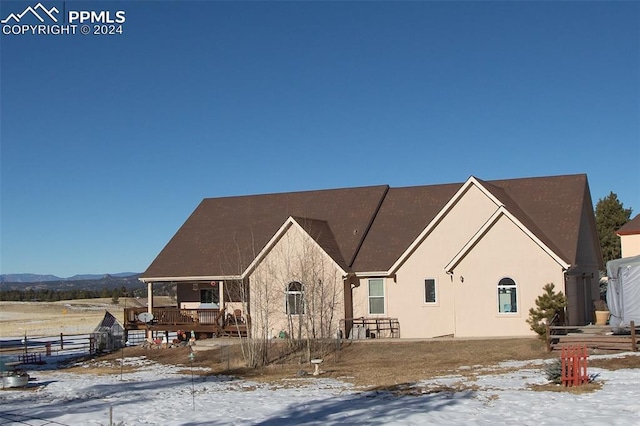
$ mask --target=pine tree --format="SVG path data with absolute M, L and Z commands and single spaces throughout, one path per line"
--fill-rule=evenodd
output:
M 543 287 L 544 293 L 535 300 L 536 308 L 529 309 L 529 318 L 527 322 L 530 326 L 532 330 L 542 337 L 544 337 L 546 333 L 546 328 L 545 324 L 551 323 L 556 313 L 563 311 L 567 304 L 567 300 L 562 292 L 555 293 L 553 283 L 548 283 Z
M 611 192 L 608 196 L 599 200 L 596 205 L 595 214 L 596 226 L 599 236 L 601 249 L 604 263 L 613 259 L 617 259 L 621 257 L 621 247 L 620 238 L 616 235 L 616 231 L 622 227 L 629 219 L 633 209 L 625 209 L 622 202 L 619 201 L 615 193 Z

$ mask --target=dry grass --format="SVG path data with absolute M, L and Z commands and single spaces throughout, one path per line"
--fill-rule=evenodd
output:
M 458 339 L 438 339 L 417 341 L 389 340 L 345 341 L 340 351 L 324 355 L 321 377 L 340 379 L 365 389 L 384 390 L 399 394 L 421 394 L 433 392 L 455 392 L 474 389 L 473 381 L 480 373 L 509 371 L 515 368 L 497 367 L 502 362 L 558 358 L 560 353 L 546 353 L 543 342 L 535 338 L 466 340 Z M 107 309 L 118 318 L 122 318 L 123 298 L 120 305 L 111 305 L 109 300 L 92 299 L 84 301 L 70 301 L 47 303 L 0 302 L 0 336 L 21 336 L 24 329 L 32 329 L 40 324 L 41 335 L 56 335 L 63 327 L 84 327 L 89 333 L 98 324 Z M 240 344 L 220 346 L 210 350 L 197 352 L 193 365 L 207 370 L 194 370 L 194 374 L 229 375 L 278 386 L 295 386 L 313 377 L 304 377 L 301 372 L 309 374 L 314 370 L 301 353 L 291 353 L 280 340 L 270 345 L 269 354 L 272 363 L 264 368 L 245 369 Z M 160 349 L 144 349 L 140 347 L 131 347 L 124 350 L 88 359 L 85 367 L 68 367 L 76 373 L 88 372 L 95 374 L 119 374 L 121 370 L 120 362 L 122 357 L 145 357 L 158 363 L 184 366 L 187 372 L 190 365 L 188 348 Z M 640 368 L 640 356 L 608 359 L 589 359 L 589 366 L 612 370 L 623 368 Z M 422 380 L 449 375 L 463 376 L 465 381 L 438 389 L 422 389 L 412 385 Z M 531 389 L 573 392 L 591 392 L 599 388 L 600 382 L 596 382 L 582 387 L 568 388 L 554 385 L 536 386 Z M 122 368 L 123 372 L 133 371 L 137 367 L 125 364 Z M 127 306 L 134 306 L 135 300 L 127 300 Z M 319 357 L 320 353 L 312 353 L 312 357 Z
M 533 385 L 530 388 L 535 391 L 565 392 L 578 395 L 582 394 L 591 393 L 596 391 L 602 388 L 602 382 L 595 381 L 593 382 L 574 387 L 565 387 L 561 385 L 557 384 Z
M 589 366 L 592 367 L 601 368 L 609 370 L 630 369 L 640 368 L 640 356 L 628 356 L 624 357 L 609 359 L 589 359 Z
M 543 343 L 535 339 L 522 338 L 517 339 L 468 340 L 394 341 L 374 341 L 344 342 L 342 350 L 325 356 L 321 369 L 323 378 L 332 378 L 351 383 L 361 389 L 387 391 L 397 395 L 420 395 L 437 392 L 456 392 L 477 390 L 474 380 L 478 375 L 516 370 L 516 367 L 498 366 L 502 362 L 557 358 L 559 353 L 546 353 Z M 278 359 L 268 366 L 255 369 L 244 368 L 240 344 L 235 344 L 197 352 L 192 366 L 205 368 L 194 370 L 194 374 L 213 375 L 229 375 L 271 385 L 275 387 L 294 387 L 313 379 L 311 364 L 302 362 L 300 353 L 286 353 L 286 346 L 274 344 L 270 348 L 271 357 Z M 96 358 L 90 362 L 91 368 L 72 367 L 72 371 L 105 374 L 118 374 L 120 370 L 119 358 L 143 356 L 158 363 L 184 366 L 186 372 L 190 371 L 189 348 L 159 349 L 144 349 L 140 347 L 132 347 Z M 629 356 L 620 358 L 591 360 L 589 366 L 613 370 L 620 368 L 640 368 L 640 357 Z M 602 382 L 598 381 L 575 388 L 567 388 L 553 384 L 531 386 L 531 390 L 565 392 L 577 394 L 593 392 L 601 388 Z M 418 381 L 451 375 L 462 376 L 459 383 L 436 387 L 414 386 Z
M 120 298 L 118 305 L 113 305 L 110 297 L 101 299 L 83 299 L 54 302 L 10 302 L 4 301 L 0 302 L 0 336 L 7 337 L 17 337 L 25 335 L 32 336 L 52 336 L 60 333 L 69 334 L 84 334 L 92 332 L 102 319 L 107 310 L 122 322 L 124 306 L 142 306 L 136 298 Z M 170 304 L 169 298 L 164 297 L 154 298 L 156 304 Z
M 323 377 L 335 378 L 352 383 L 358 387 L 396 389 L 396 387 L 430 378 L 454 374 L 472 378 L 477 374 L 486 373 L 485 367 L 511 360 L 530 360 L 557 356 L 545 352 L 544 347 L 537 339 L 515 339 L 418 341 L 414 342 L 386 341 L 345 342 L 340 351 L 325 356 L 321 369 Z M 314 369 L 311 365 L 302 361 L 299 353 L 287 354 L 285 346 L 275 344 L 270 347 L 271 357 L 279 359 L 266 367 L 250 369 L 244 367 L 240 345 L 235 344 L 197 352 L 192 366 L 208 368 L 208 372 L 198 374 L 225 374 L 262 382 L 274 384 L 300 377 L 302 371 L 309 375 Z M 159 349 L 145 349 L 136 347 L 125 349 L 123 353 L 118 351 L 98 358 L 93 362 L 103 370 L 106 362 L 111 360 L 114 372 L 119 372 L 120 366 L 118 360 L 123 354 L 127 357 L 144 356 L 159 363 L 189 366 L 189 348 Z M 76 367 L 73 370 L 94 371 Z

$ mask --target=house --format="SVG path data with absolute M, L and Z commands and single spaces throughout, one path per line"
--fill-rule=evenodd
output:
M 154 283 L 168 282 L 176 284 L 178 305 L 170 312 L 148 307 L 158 322 L 145 326 L 158 330 L 187 327 L 197 333 L 250 333 L 253 337 L 296 336 L 332 337 L 338 330 L 346 336 L 426 338 L 448 335 L 463 337 L 520 336 L 533 334 L 525 319 L 544 285 L 551 282 L 569 298 L 565 321 L 574 326 L 592 322 L 592 301 L 598 297 L 598 271 L 603 268 L 587 175 L 571 175 L 485 181 L 473 176 L 463 183 L 393 188 L 387 185 L 286 193 L 204 199 L 142 275 L 151 295 Z M 127 312 L 127 329 L 144 328 L 137 319 L 136 312 Z
M 622 258 L 631 257 L 640 255 L 640 213 L 620 228 L 616 233 L 620 237 L 621 241 Z

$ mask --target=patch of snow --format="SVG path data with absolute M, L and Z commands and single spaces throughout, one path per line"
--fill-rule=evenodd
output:
M 591 393 L 579 394 L 531 391 L 530 385 L 547 383 L 543 370 L 544 361 L 502 363 L 509 371 L 488 371 L 473 377 L 454 375 L 422 381 L 413 386 L 420 391 L 406 394 L 387 391 L 363 391 L 341 380 L 326 378 L 292 378 L 275 385 L 265 384 L 223 376 L 201 376 L 188 374 L 189 367 L 160 365 L 143 357 L 124 358 L 124 365 L 136 367 L 137 371 L 114 375 L 78 374 L 57 370 L 35 370 L 30 373 L 36 380 L 28 390 L 5 390 L 0 393 L 0 424 L 24 422 L 30 424 L 104 425 L 109 423 L 110 409 L 114 425 L 239 425 L 252 424 L 275 425 L 324 424 L 427 424 L 450 425 L 466 424 L 487 425 L 517 423 L 526 425 L 541 424 L 630 425 L 638 423 L 640 412 L 640 370 L 631 369 L 612 371 L 601 369 L 589 369 L 600 374 L 598 380 L 603 383 L 602 389 Z M 480 371 L 479 366 L 473 366 L 474 372 Z

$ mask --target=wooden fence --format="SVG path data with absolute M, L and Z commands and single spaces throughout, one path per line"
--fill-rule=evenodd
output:
M 560 350 L 565 344 L 574 345 L 584 345 L 590 349 L 595 349 L 619 351 L 631 351 L 636 352 L 638 348 L 638 331 L 633 321 L 631 321 L 630 326 L 619 333 L 611 334 L 611 327 L 607 326 L 551 326 L 547 325 L 546 336 L 546 343 L 547 351 Z
M 566 387 L 580 386 L 589 382 L 589 376 L 587 371 L 588 363 L 588 352 L 585 344 L 574 346 L 566 345 L 562 347 L 561 360 L 561 378 L 562 384 Z
M 46 362 L 44 357 L 62 355 L 70 355 L 88 353 L 95 353 L 97 348 L 91 334 L 62 334 L 54 336 L 27 336 L 12 338 L 4 338 L 0 339 L 0 357 L 11 356 L 16 358 L 21 362 L 27 364 L 34 364 Z M 142 332 L 139 339 L 133 333 L 129 337 L 129 344 L 133 344 L 144 339 L 144 335 Z

